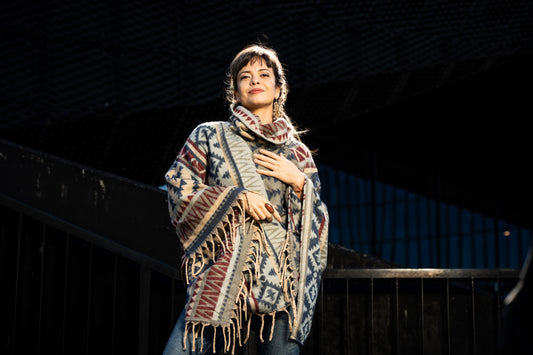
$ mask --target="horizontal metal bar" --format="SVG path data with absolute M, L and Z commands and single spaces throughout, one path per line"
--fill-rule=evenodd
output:
M 40 210 L 15 200 L 1 193 L 0 194 L 0 202 L 10 208 L 78 237 L 103 248 L 119 254 L 135 261 L 148 264 L 153 269 L 173 278 L 177 277 L 177 269 L 129 248 L 118 244 L 106 238 L 86 230 Z M 324 278 L 331 279 L 359 278 L 363 279 L 372 278 L 485 278 L 519 278 L 520 269 L 434 269 L 428 268 L 418 269 L 400 268 L 378 269 L 357 269 L 353 268 L 341 269 L 330 269 L 325 270 Z
M 430 268 L 412 269 L 408 268 L 402 269 L 395 268 L 387 269 L 358 269 L 351 268 L 347 269 L 325 269 L 324 278 L 329 279 L 359 278 L 363 279 L 374 278 L 448 278 L 454 279 L 467 278 L 487 279 L 498 278 L 518 278 L 520 273 L 520 269 L 436 269 Z
M 27 216 L 58 229 L 75 237 L 79 238 L 99 247 L 117 254 L 141 264 L 146 264 L 152 269 L 157 271 L 171 278 L 179 278 L 178 269 L 131 248 L 120 244 L 114 241 L 57 217 L 39 209 L 14 199 L 0 192 L 0 203 L 7 207 Z

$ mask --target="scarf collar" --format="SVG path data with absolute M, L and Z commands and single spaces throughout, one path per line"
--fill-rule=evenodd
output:
M 281 117 L 276 118 L 273 122 L 266 124 L 261 124 L 260 118 L 252 113 L 244 107 L 240 105 L 232 105 L 231 110 L 232 114 L 229 119 L 232 124 L 232 128 L 238 132 L 241 136 L 251 140 L 257 140 L 261 139 L 276 145 L 280 145 L 286 143 L 291 136 L 291 128 L 286 120 Z

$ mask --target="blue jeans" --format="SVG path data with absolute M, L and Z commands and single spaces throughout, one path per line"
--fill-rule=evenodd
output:
M 298 355 L 300 351 L 300 347 L 299 343 L 289 339 L 289 326 L 288 317 L 286 313 L 282 311 L 277 313 L 271 342 L 269 341 L 272 318 L 271 316 L 265 316 L 265 321 L 263 333 L 264 342 L 260 341 L 259 334 L 261 322 L 257 317 L 253 317 L 251 326 L 256 335 L 256 346 L 258 354 L 267 355 Z M 163 355 L 180 355 L 209 354 L 213 353 L 213 336 L 214 332 L 212 327 L 205 327 L 203 337 L 203 348 L 201 338 L 199 335 L 195 341 L 195 351 L 192 351 L 192 345 L 193 337 L 190 331 L 186 339 L 187 345 L 185 351 L 183 348 L 183 339 L 185 327 L 185 311 L 183 311 L 180 316 L 169 338 L 163 353 Z M 224 345 L 222 332 L 218 330 L 215 347 L 217 351 L 223 349 Z M 199 351 L 202 347 L 202 352 Z

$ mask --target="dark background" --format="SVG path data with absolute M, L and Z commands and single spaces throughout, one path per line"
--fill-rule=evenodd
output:
M 313 149 L 318 149 L 316 162 L 374 179 L 532 228 L 529 204 L 532 199 L 530 158 L 533 147 L 531 140 L 533 32 L 533 3 L 529 1 L 299 1 L 295 2 L 231 1 L 176 2 L 172 1 L 119 1 L 3 2 L 1 6 L 2 54 L 0 61 L 0 137 L 5 139 L 154 186 L 162 185 L 164 174 L 189 133 L 199 122 L 227 119 L 227 108 L 222 100 L 226 69 L 236 52 L 249 43 L 259 39 L 275 48 L 286 66 L 290 88 L 288 112 L 301 128 L 309 129 L 303 140 Z

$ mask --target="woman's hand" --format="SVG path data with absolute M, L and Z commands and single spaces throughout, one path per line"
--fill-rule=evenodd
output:
M 254 162 L 267 169 L 257 169 L 257 172 L 264 175 L 275 177 L 286 184 L 291 186 L 296 192 L 301 192 L 305 182 L 305 174 L 299 170 L 295 164 L 283 156 L 283 154 L 278 155 L 265 149 L 261 149 L 258 151 L 262 154 L 254 154 Z
M 279 222 L 282 222 L 281 217 L 278 212 L 270 203 L 270 202 L 261 195 L 252 191 L 248 191 L 244 193 L 245 199 L 245 211 L 250 215 L 257 221 L 267 220 L 267 221 L 272 223 L 273 217 Z

